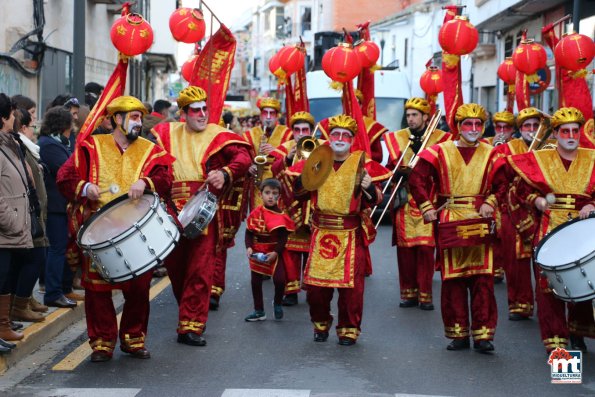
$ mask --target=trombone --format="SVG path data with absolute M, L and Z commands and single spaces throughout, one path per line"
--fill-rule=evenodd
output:
M 417 164 L 418 158 L 418 154 L 426 147 L 430 137 L 437 127 L 441 117 L 441 111 L 439 108 L 432 117 L 422 137 L 422 143 L 418 152 L 413 154 L 406 168 L 412 169 Z M 377 229 L 379 225 L 402 183 L 404 179 L 402 175 L 399 179 L 392 192 L 386 206 L 382 212 L 375 226 Z M 403 151 L 397 163 L 392 171 L 393 173 L 385 185 L 382 191 L 383 196 L 400 166 L 404 158 L 405 154 L 411 145 L 411 140 L 410 140 Z M 378 206 L 375 206 L 372 211 L 372 216 L 374 213 Z
M 544 112 L 540 111 L 542 118 L 538 129 L 534 135 L 531 143 L 527 151 L 536 151 L 544 148 L 549 145 L 546 144 L 547 140 L 552 132 L 551 128 L 550 123 L 551 116 Z

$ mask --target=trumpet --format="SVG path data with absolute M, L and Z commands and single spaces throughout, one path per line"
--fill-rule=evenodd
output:
M 315 148 L 319 145 L 317 140 L 311 136 L 305 136 L 300 138 L 296 146 L 296 156 L 298 160 L 307 159 Z
M 253 161 L 257 168 L 257 171 L 255 177 L 255 182 L 256 186 L 260 186 L 263 177 L 265 165 L 268 163 L 267 155 L 262 151 L 262 146 L 267 143 L 267 137 L 264 131 L 260 142 L 258 155 L 254 157 Z
M 502 144 L 505 144 L 506 142 L 506 138 L 504 134 L 496 134 L 492 143 L 493 143 L 493 146 L 496 147 Z

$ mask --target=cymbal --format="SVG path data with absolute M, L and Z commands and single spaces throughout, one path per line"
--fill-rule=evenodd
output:
M 310 154 L 304 166 L 301 177 L 303 187 L 309 191 L 317 190 L 326 180 L 332 170 L 333 164 L 333 152 L 329 145 L 318 145 Z
M 361 153 L 356 174 L 355 181 L 354 191 L 356 191 L 357 192 L 364 176 L 365 166 L 365 154 Z

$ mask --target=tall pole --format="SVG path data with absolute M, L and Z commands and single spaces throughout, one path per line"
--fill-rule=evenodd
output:
M 74 0 L 74 17 L 73 40 L 73 63 L 72 94 L 83 103 L 84 99 L 85 71 L 85 32 L 86 0 Z
M 577 33 L 579 33 L 580 17 L 580 0 L 574 0 L 573 3 L 572 19 L 573 25 L 573 30 Z

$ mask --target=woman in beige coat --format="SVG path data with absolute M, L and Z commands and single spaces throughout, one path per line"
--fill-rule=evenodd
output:
M 0 92 L 0 231 L 0 349 L 5 351 L 15 346 L 8 342 L 22 339 L 24 334 L 11 330 L 9 318 L 11 285 L 8 281 L 8 274 L 11 262 L 23 255 L 27 255 L 29 250 L 33 247 L 27 190 L 22 180 L 26 181 L 26 173 L 19 155 L 20 149 L 11 134 L 14 122 L 14 107 L 10 99 L 4 94 Z

